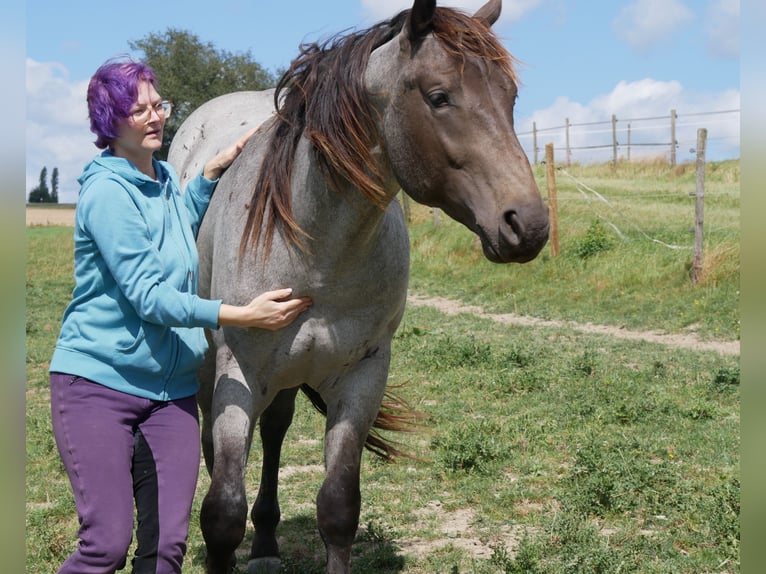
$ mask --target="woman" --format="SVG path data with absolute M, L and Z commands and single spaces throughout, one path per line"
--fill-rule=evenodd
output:
M 80 523 L 78 546 L 58 572 L 82 574 L 113 572 L 125 566 L 133 529 L 133 504 L 136 500 L 137 542 L 132 572 L 160 574 L 181 572 L 199 464 L 199 429 L 195 399 L 197 388 L 196 372 L 207 349 L 203 328 L 215 329 L 225 325 L 276 330 L 288 325 L 311 304 L 309 298 L 291 298 L 291 289 L 278 289 L 261 294 L 242 307 L 197 296 L 198 259 L 194 239 L 218 178 L 241 151 L 251 133 L 210 160 L 181 195 L 177 175 L 170 165 L 152 157 L 162 144 L 163 129 L 172 107 L 158 95 L 156 76 L 146 64 L 112 59 L 99 68 L 89 83 L 87 98 L 91 130 L 97 135 L 96 146 L 104 151 L 84 168 L 76 213 L 74 239 L 75 289 L 66 311 L 50 367 L 52 422 L 58 449 L 72 485 Z

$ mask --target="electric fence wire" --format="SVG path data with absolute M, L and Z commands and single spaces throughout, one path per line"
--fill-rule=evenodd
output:
M 590 203 L 591 199 L 587 192 L 589 192 L 596 198 L 607 206 L 645 238 L 650 241 L 672 250 L 691 250 L 693 246 L 682 246 L 670 244 L 650 236 L 609 201 L 605 196 L 567 172 L 563 167 L 556 168 L 575 183 L 577 191 Z M 622 240 L 626 240 L 625 236 L 614 222 L 596 213 L 596 216 L 603 220 L 608 225 L 609 225 Z

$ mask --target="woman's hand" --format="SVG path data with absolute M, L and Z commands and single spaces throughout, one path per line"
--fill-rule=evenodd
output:
M 214 180 L 220 177 L 223 173 L 239 155 L 249 139 L 257 130 L 257 127 L 247 132 L 242 138 L 232 145 L 220 152 L 205 164 L 203 171 L 203 176 L 210 180 Z
M 291 298 L 292 289 L 287 288 L 264 292 L 255 298 L 248 304 L 244 306 L 237 306 L 222 304 L 219 311 L 219 325 L 223 326 L 254 327 L 275 331 L 287 326 L 293 322 L 301 313 L 311 306 L 312 302 L 309 297 Z

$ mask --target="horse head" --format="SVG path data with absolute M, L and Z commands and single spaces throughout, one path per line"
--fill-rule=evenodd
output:
M 365 77 L 366 88 L 377 113 L 378 128 L 393 175 L 403 190 L 417 202 L 438 208 L 473 231 L 480 238 L 485 256 L 492 262 L 525 262 L 535 258 L 548 239 L 548 211 L 540 195 L 527 158 L 515 134 L 513 113 L 518 83 L 513 66 L 513 59 L 490 29 L 501 13 L 501 0 L 491 0 L 471 16 L 446 8 L 436 8 L 434 0 L 415 0 L 399 36 L 371 53 Z

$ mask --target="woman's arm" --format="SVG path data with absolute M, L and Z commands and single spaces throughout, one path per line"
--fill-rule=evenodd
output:
M 220 152 L 205 164 L 202 173 L 204 177 L 210 180 L 217 180 L 222 174 L 231 164 L 242 151 L 250 137 L 259 129 L 257 127 L 248 131 L 245 135 L 232 145 Z
M 255 327 L 274 331 L 282 328 L 293 322 L 299 314 L 309 308 L 312 302 L 309 297 L 291 298 L 292 289 L 287 288 L 264 292 L 245 306 L 235 306 L 222 303 L 219 309 L 219 326 Z

